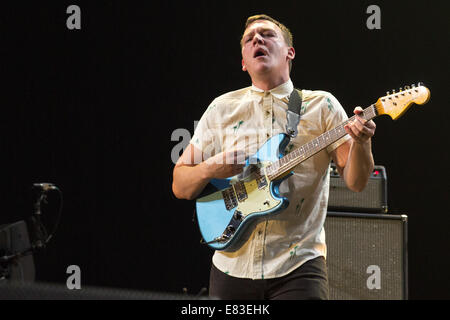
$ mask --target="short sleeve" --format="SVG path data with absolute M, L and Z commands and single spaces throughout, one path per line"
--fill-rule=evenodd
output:
M 213 101 L 208 107 L 202 116 L 197 125 L 195 129 L 194 134 L 190 142 L 194 146 L 198 149 L 202 151 L 206 159 L 214 155 L 220 151 L 220 145 L 217 144 L 217 140 L 215 132 L 217 129 L 214 123 L 215 116 L 214 115 L 215 101 Z
M 322 110 L 324 114 L 325 126 L 325 130 L 328 131 L 348 120 L 348 117 L 344 109 L 338 100 L 331 94 L 327 93 L 324 97 Z M 346 135 L 327 147 L 327 152 L 330 153 L 342 144 L 352 138 L 348 135 Z

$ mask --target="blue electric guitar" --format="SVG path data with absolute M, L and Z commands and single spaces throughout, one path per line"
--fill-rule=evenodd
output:
M 247 159 L 242 173 L 236 176 L 225 179 L 212 179 L 196 202 L 197 219 L 204 243 L 217 250 L 234 251 L 240 248 L 247 239 L 254 224 L 262 218 L 266 219 L 286 208 L 289 203 L 287 198 L 280 196 L 279 189 L 280 183 L 291 175 L 293 168 L 347 134 L 343 127 L 355 117 L 353 117 L 329 131 L 324 133 L 283 157 L 283 152 L 289 141 L 289 135 L 281 134 L 274 136 L 265 142 L 255 154 Z M 386 114 L 396 121 L 413 103 L 424 104 L 429 101 L 430 91 L 419 82 L 419 85 L 405 88 L 381 98 L 374 104 L 366 108 L 360 116 L 367 120 Z

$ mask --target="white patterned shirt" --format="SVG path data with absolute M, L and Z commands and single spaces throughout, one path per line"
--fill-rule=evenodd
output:
M 280 184 L 280 195 L 289 198 L 289 206 L 280 213 L 257 223 L 247 241 L 235 252 L 216 251 L 213 256 L 213 263 L 220 270 L 228 275 L 241 278 L 260 279 L 274 278 L 284 276 L 309 260 L 321 256 L 326 257 L 325 233 L 323 226 L 326 217 L 329 189 L 329 166 L 331 159 L 330 152 L 351 138 L 347 135 L 293 168 L 294 174 Z M 289 96 L 294 88 L 290 79 L 289 81 L 269 91 L 265 91 L 253 86 L 230 92 L 220 96 L 213 101 L 203 115 L 197 126 L 191 142 L 195 147 L 203 151 L 207 158 L 221 152 L 244 148 L 246 155 L 254 154 L 267 138 L 280 133 L 285 133 L 287 104 Z M 346 112 L 336 98 L 328 92 L 320 91 L 302 90 L 303 100 L 297 138 L 291 140 L 286 149 L 287 153 L 299 147 L 348 119 Z

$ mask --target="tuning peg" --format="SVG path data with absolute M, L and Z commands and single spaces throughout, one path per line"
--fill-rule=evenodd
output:
M 424 83 L 422 82 L 418 82 L 418 86 L 424 86 Z
M 393 93 L 391 94 L 395 94 L 396 93 L 395 89 L 392 89 L 392 90 Z
M 386 95 L 390 95 L 390 92 L 388 91 L 387 90 Z
M 405 88 L 404 86 L 405 90 L 409 90 L 410 88 L 410 86 L 405 86 Z
M 411 87 L 414 88 L 417 86 L 414 84 L 412 84 Z
M 399 89 L 399 92 L 402 92 L 403 88 L 401 86 Z

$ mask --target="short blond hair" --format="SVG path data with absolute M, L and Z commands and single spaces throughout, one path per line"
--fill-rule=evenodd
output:
M 241 48 L 243 44 L 243 37 L 246 29 L 253 23 L 258 20 L 266 20 L 271 22 L 278 26 L 282 32 L 284 40 L 289 47 L 293 47 L 293 36 L 290 30 L 283 24 L 269 16 L 264 14 L 257 14 L 259 15 L 254 15 L 247 18 L 245 25 L 244 31 L 241 38 Z

